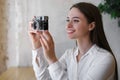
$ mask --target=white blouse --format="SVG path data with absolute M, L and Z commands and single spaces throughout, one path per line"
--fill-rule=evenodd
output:
M 66 50 L 63 56 L 56 62 L 50 65 L 49 66 L 46 60 L 45 61 L 44 55 L 42 49 L 43 48 L 35 49 L 37 50 L 32 50 L 32 61 L 33 67 L 37 80 L 114 80 L 115 68 L 115 61 L 113 56 L 108 51 L 103 49 L 99 47 L 95 44 L 81 57 L 81 58 L 79 62 L 77 62 L 76 57 L 78 54 L 78 47 L 71 49 Z

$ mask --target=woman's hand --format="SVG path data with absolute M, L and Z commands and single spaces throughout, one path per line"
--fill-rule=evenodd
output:
M 40 39 L 40 35 L 37 33 L 38 31 L 34 30 L 32 24 L 33 26 L 33 21 L 31 21 L 30 20 L 29 25 L 28 33 L 31 40 L 33 49 L 36 49 L 41 47 Z M 40 33 L 41 32 L 39 32 L 39 33 Z
M 57 59 L 55 55 L 55 49 L 54 51 L 55 47 L 54 49 L 54 43 L 52 37 L 48 31 L 46 30 L 41 33 L 39 33 L 40 35 L 40 42 L 43 48 L 44 54 L 46 59 L 49 64 L 51 64 L 57 61 Z

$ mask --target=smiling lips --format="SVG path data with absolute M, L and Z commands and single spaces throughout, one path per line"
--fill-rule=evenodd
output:
M 74 33 L 76 31 L 74 30 L 67 30 L 67 33 L 70 34 Z

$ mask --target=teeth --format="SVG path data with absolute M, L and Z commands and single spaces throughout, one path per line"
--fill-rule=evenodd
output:
M 68 30 L 70 31 L 66 31 L 69 33 L 73 32 L 75 31 Z

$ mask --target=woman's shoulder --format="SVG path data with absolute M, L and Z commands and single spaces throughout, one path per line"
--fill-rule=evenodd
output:
M 111 52 L 105 49 L 101 48 L 97 46 L 98 47 L 96 55 L 98 55 L 100 57 L 113 56 Z
M 113 54 L 107 50 L 99 47 L 97 46 L 96 52 L 94 54 L 96 60 L 94 61 L 102 61 L 110 63 L 115 61 Z

